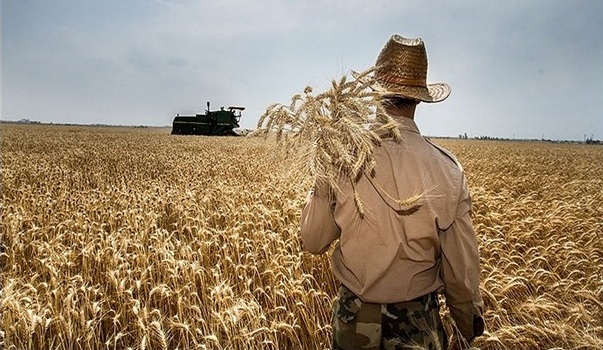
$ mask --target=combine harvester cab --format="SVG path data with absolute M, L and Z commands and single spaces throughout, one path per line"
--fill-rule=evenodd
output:
M 227 135 L 236 136 L 234 129 L 239 128 L 239 121 L 241 117 L 241 112 L 246 108 L 230 106 L 226 110 L 222 108 L 216 111 L 210 111 L 210 102 L 207 102 L 207 109 L 204 114 L 197 114 L 194 116 L 182 116 L 178 115 L 174 118 L 173 123 L 172 134 L 193 135 L 223 136 Z

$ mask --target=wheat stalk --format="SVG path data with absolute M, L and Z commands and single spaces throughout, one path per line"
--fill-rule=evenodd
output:
M 332 302 L 338 286 L 326 256 L 313 256 L 299 252 L 299 213 L 309 181 L 301 183 L 282 176 L 289 164 L 272 160 L 279 146 L 258 138 L 223 139 L 202 137 L 176 138 L 159 129 L 17 125 L 2 123 L 2 171 L 0 248 L 1 288 L 0 348 L 13 349 L 115 349 L 164 348 L 162 337 L 169 349 L 328 349 L 331 332 Z M 482 271 L 481 288 L 484 299 L 486 332 L 472 344 L 484 350 L 559 348 L 594 350 L 603 348 L 603 242 L 600 238 L 603 231 L 603 147 L 586 145 L 512 142 L 437 140 L 461 158 L 472 190 L 472 220 L 477 232 Z M 444 316 L 445 329 L 452 334 L 451 321 Z M 289 138 L 283 131 L 282 142 Z
M 376 165 L 373 155 L 375 147 L 380 146 L 384 139 L 389 138 L 398 142 L 402 141 L 398 122 L 384 111 L 382 96 L 371 88 L 374 86 L 373 69 L 369 69 L 350 79 L 345 75 L 338 80 L 333 80 L 330 89 L 315 96 L 311 87 L 306 87 L 303 94 L 293 95 L 290 105 L 271 104 L 260 118 L 258 124 L 258 133 L 275 133 L 277 141 L 287 149 L 287 155 L 295 159 L 291 171 L 297 179 L 309 177 L 316 183 L 323 183 L 337 191 L 343 181 L 351 180 L 354 185 L 362 175 L 372 176 Z M 355 190 L 354 197 L 360 216 L 364 215 L 362 201 Z

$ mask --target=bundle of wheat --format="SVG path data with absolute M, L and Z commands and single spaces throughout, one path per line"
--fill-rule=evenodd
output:
M 370 177 L 376 165 L 373 157 L 374 147 L 380 145 L 383 139 L 392 139 L 398 142 L 402 141 L 398 122 L 386 113 L 383 107 L 383 96 L 372 89 L 374 85 L 373 68 L 357 74 L 351 79 L 344 75 L 339 81 L 333 80 L 331 89 L 314 96 L 312 87 L 306 87 L 303 94 L 293 95 L 290 105 L 271 104 L 260 118 L 258 124 L 258 132 L 266 134 L 271 132 L 276 134 L 276 140 L 286 148 L 288 159 L 294 159 L 291 169 L 294 176 L 310 177 L 316 182 L 325 184 L 336 191 L 342 181 L 351 181 L 352 187 L 363 174 Z M 355 198 L 360 215 L 364 214 L 360 198 L 356 194 Z

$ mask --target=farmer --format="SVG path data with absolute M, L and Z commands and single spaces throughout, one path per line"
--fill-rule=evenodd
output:
M 317 254 L 326 252 L 334 241 L 339 240 L 333 249 L 331 265 L 335 276 L 341 284 L 333 311 L 333 349 L 401 349 L 416 346 L 427 349 L 448 349 L 448 340 L 439 315 L 438 294 L 443 293 L 459 334 L 454 340 L 456 348 L 467 348 L 473 339 L 483 333 L 484 325 L 482 317 L 483 303 L 479 288 L 480 269 L 477 243 L 470 217 L 471 201 L 463 169 L 453 155 L 422 137 L 414 121 L 415 108 L 419 102 L 440 102 L 449 96 L 450 88 L 446 83 L 426 84 L 427 58 L 423 40 L 393 35 L 383 48 L 376 62 L 375 77 L 377 84 L 374 88 L 384 96 L 384 109 L 399 122 L 403 141 L 385 140 L 375 151 L 376 168 L 374 174 L 365 174 L 353 185 L 344 182 L 335 190 L 322 183 L 316 183 L 302 212 L 301 223 L 301 242 L 304 250 Z M 364 204 L 364 215 L 360 215 L 354 200 L 354 188 Z M 415 204 L 404 205 L 401 201 L 419 195 Z

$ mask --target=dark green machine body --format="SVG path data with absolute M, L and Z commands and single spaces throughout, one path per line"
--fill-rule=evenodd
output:
M 201 135 L 221 136 L 224 135 L 236 135 L 233 129 L 238 128 L 242 110 L 244 110 L 244 107 L 228 107 L 226 110 L 222 108 L 216 111 L 210 111 L 208 102 L 205 114 L 197 114 L 194 116 L 183 116 L 177 115 L 174 119 L 173 123 L 172 134 Z

